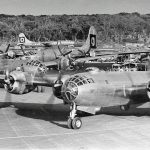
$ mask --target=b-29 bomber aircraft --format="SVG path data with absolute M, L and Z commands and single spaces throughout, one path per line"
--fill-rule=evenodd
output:
M 23 49 L 23 45 L 24 44 L 20 45 L 20 51 L 17 51 L 17 54 L 15 51 L 9 50 L 9 44 L 6 50 L 0 54 L 1 57 L 5 63 L 0 64 L 0 70 L 7 67 L 8 68 L 12 70 L 15 69 L 17 64 L 19 65 L 23 62 L 21 61 L 24 60 L 28 59 L 42 61 L 48 68 L 57 69 L 62 69 L 64 65 L 67 65 L 68 69 L 70 67 L 71 69 L 76 66 L 77 66 L 76 62 L 83 61 L 90 59 L 92 58 L 87 58 L 91 49 L 93 48 L 94 50 L 96 47 L 96 31 L 94 27 L 92 25 L 89 30 L 89 33 L 86 42 L 80 47 L 72 49 L 73 48 L 65 48 L 61 49 L 58 44 L 58 48 L 43 49 L 35 51 L 34 49 L 30 51 L 30 50 L 25 51 L 24 47 Z M 80 59 L 78 58 L 83 57 L 85 58 Z M 13 63 L 14 65 L 14 66 L 12 65 Z
M 81 128 L 82 124 L 81 118 L 76 115 L 78 110 L 85 112 L 92 113 L 90 114 L 95 114 L 95 108 L 99 107 L 99 108 L 103 107 L 118 106 L 123 110 L 127 110 L 131 104 L 138 103 L 143 103 L 149 101 L 150 85 L 150 71 L 132 72 L 89 72 L 79 73 L 72 75 L 63 75 L 63 71 L 61 69 L 58 75 L 51 76 L 47 74 L 47 69 L 43 64 L 38 61 L 30 60 L 26 60 L 20 67 L 15 70 L 11 71 L 6 71 L 6 75 L 0 75 L 0 82 L 5 84 L 5 88 L 9 93 L 16 94 L 26 94 L 34 90 L 38 85 L 43 86 L 52 87 L 54 96 L 62 100 L 71 106 L 70 114 L 68 120 L 68 127 L 72 129 L 77 129 Z M 9 104 L 14 104 L 10 102 Z
M 85 57 L 89 56 L 91 49 L 95 49 L 96 47 L 96 31 L 94 27 L 92 25 L 89 30 L 88 36 L 84 44 L 80 47 L 71 48 L 67 48 L 65 47 L 61 49 L 59 44 L 58 46 L 57 44 L 58 48 L 42 49 L 37 51 L 37 53 L 33 55 L 28 55 L 26 56 L 25 54 L 24 58 L 34 59 L 35 60 L 39 60 L 43 62 L 49 62 L 49 66 L 50 64 L 55 65 L 53 64 L 57 65 L 56 61 L 59 57 L 64 56 L 66 57 L 65 61 L 69 61 L 71 57 L 71 59 L 77 59 L 81 57 Z
M 51 47 L 57 45 L 74 46 L 73 47 L 77 45 L 81 45 L 81 42 L 74 41 L 70 40 L 65 40 L 53 41 L 41 42 L 37 42 L 31 41 L 28 39 L 27 38 L 24 33 L 20 33 L 19 36 L 17 45 L 23 45 L 29 47 L 42 47 L 46 48 L 47 47 Z

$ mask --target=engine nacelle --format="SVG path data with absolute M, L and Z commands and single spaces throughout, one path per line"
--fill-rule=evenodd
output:
M 63 75 L 63 79 L 62 77 L 60 81 L 60 79 L 56 80 L 56 81 L 53 86 L 52 89 L 53 89 L 53 93 L 57 98 L 62 99 L 63 99 L 62 91 L 64 84 L 66 81 L 70 76 L 68 75 L 64 76 Z
M 23 73 L 25 72 L 19 71 L 14 71 L 12 72 L 11 72 L 5 81 L 6 82 L 5 87 L 5 88 L 9 93 L 18 94 L 25 94 L 30 92 L 34 90 L 36 86 L 33 85 L 31 81 L 32 81 L 31 79 L 31 75 L 27 74 Z
M 16 55 L 15 54 L 13 51 L 8 51 L 7 54 L 10 58 L 15 58 Z
M 58 63 L 58 69 L 61 70 L 66 70 L 70 65 L 69 59 L 65 57 L 61 57 Z
M 60 82 L 57 82 L 57 80 L 53 87 L 52 90 L 53 88 L 53 93 L 57 98 L 62 99 L 62 93 L 61 92 L 62 88 L 62 84 L 64 83 Z
M 9 87 L 6 83 L 5 85 L 5 89 L 10 93 L 15 94 L 25 94 L 30 92 L 34 90 L 35 88 L 35 86 L 31 85 L 26 85 L 25 83 L 21 83 L 16 81 L 15 83 L 14 81 L 14 84 L 10 86 L 9 84 Z

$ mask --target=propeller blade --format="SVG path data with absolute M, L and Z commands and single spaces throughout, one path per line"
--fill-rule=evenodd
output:
M 72 51 L 72 50 L 69 51 L 63 54 L 63 56 L 69 55 Z
M 27 55 L 26 54 L 21 44 L 20 46 L 21 50 L 23 53 L 23 55 Z
M 9 43 L 5 51 L 5 53 L 7 53 L 9 49 L 10 45 Z
M 58 44 L 57 42 L 58 49 L 61 55 L 63 56 L 65 55 L 61 52 L 63 51 L 61 50 L 59 45 Z
M 57 80 L 61 81 L 62 75 L 62 70 L 60 70 L 58 76 Z

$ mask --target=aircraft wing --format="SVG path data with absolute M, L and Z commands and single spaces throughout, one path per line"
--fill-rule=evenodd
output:
M 77 62 L 84 62 L 89 61 L 96 60 L 100 58 L 101 58 L 101 56 L 104 56 L 102 55 L 100 56 L 92 57 L 88 57 L 80 58 L 76 59 Z M 111 56 L 115 56 L 113 55 L 108 55 Z
M 46 75 L 42 77 L 34 77 L 34 80 L 32 80 L 32 83 L 37 86 L 44 86 L 51 87 L 55 84 L 54 83 L 57 79 L 57 75 L 55 74 L 51 74 L 53 75 Z
M 128 54 L 133 54 L 146 53 L 150 53 L 150 51 L 149 50 L 145 50 L 143 51 L 139 51 L 127 52 L 120 52 L 115 54 L 122 55 L 125 54 L 123 55 Z
M 127 52 L 118 52 L 110 53 L 106 53 L 102 54 L 104 53 L 96 54 L 96 56 L 106 56 L 107 55 L 111 56 L 120 55 L 133 54 L 147 53 L 150 53 L 150 51 L 149 50 L 146 50 L 142 51 L 135 51 L 131 52 L 133 51 Z
M 52 45 L 52 43 L 50 42 L 40 42 L 46 47 L 51 47 Z

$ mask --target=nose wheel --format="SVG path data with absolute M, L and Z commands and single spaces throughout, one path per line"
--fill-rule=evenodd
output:
M 82 121 L 81 121 L 80 117 L 76 117 L 77 113 L 76 115 L 77 109 L 75 108 L 77 108 L 75 103 L 73 102 L 71 106 L 71 110 L 70 115 L 68 119 L 68 123 L 67 121 L 68 127 L 70 129 L 80 129 L 82 125 Z

